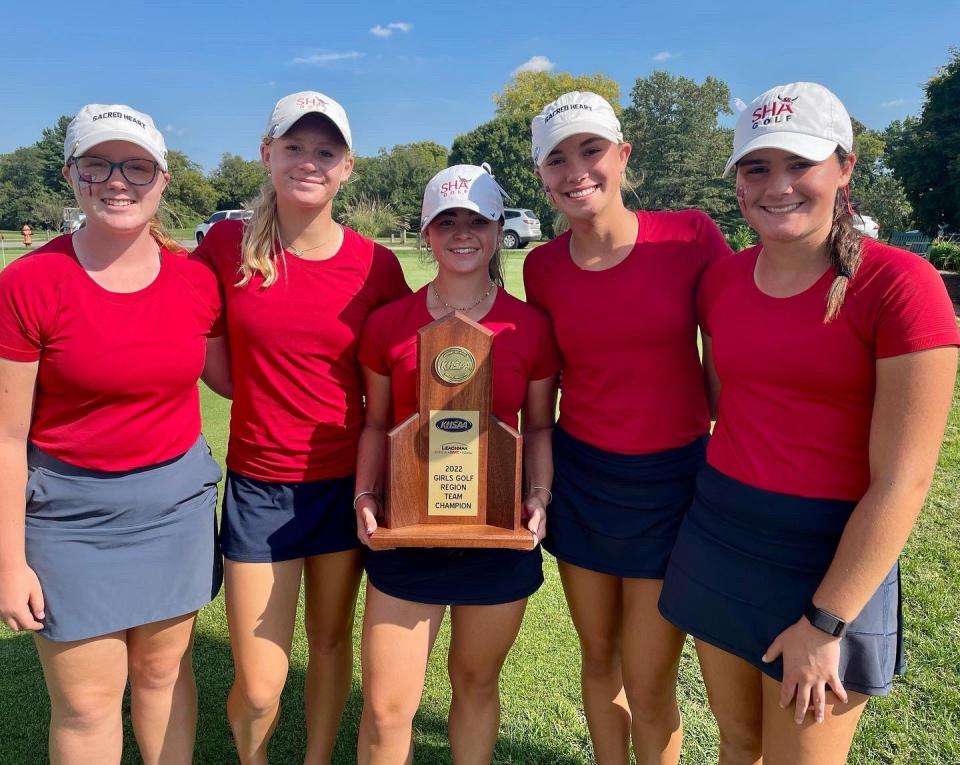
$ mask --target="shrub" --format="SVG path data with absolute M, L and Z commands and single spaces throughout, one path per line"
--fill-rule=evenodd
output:
M 345 204 L 343 212 L 344 223 L 365 237 L 372 238 L 388 232 L 400 230 L 404 227 L 404 222 L 390 204 L 377 198 L 368 198 L 363 193 Z
M 960 244 L 952 242 L 939 241 L 932 243 L 930 250 L 929 257 L 932 264 L 938 269 L 948 271 L 960 271 Z
M 727 238 L 728 243 L 735 252 L 739 251 L 756 244 L 757 240 L 756 234 L 752 228 L 744 225 L 739 225 Z

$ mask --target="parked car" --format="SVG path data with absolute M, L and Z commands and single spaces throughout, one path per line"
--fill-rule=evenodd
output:
M 877 240 L 879 236 L 879 224 L 875 219 L 868 215 L 857 212 L 852 215 L 852 221 L 853 227 L 859 231 L 864 235 Z
M 253 213 L 251 210 L 223 210 L 215 212 L 211 215 L 203 222 L 197 225 L 195 231 L 195 237 L 198 244 L 200 244 L 210 227 L 221 220 L 234 219 L 242 219 L 247 220 L 251 218 Z
M 77 214 L 67 214 L 67 211 L 65 210 L 64 220 L 61 227 L 62 233 L 69 234 L 74 233 L 84 226 L 86 221 L 86 217 L 84 213 L 77 211 Z M 69 208 L 72 210 L 77 208 Z
M 541 229 L 540 222 L 535 213 L 530 209 L 504 208 L 504 225 L 502 245 L 505 249 L 512 249 L 523 248 L 531 241 L 535 241 L 541 239 Z

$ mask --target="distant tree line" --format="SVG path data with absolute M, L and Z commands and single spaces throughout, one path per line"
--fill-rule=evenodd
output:
M 423 187 L 431 176 L 448 164 L 488 162 L 501 185 L 510 193 L 513 206 L 535 210 L 550 235 L 554 218 L 530 160 L 529 120 L 547 103 L 568 90 L 591 90 L 605 96 L 618 111 L 626 140 L 633 145 L 625 197 L 629 206 L 658 209 L 701 208 L 709 212 L 729 237 L 745 237 L 744 224 L 736 204 L 732 180 L 719 177 L 732 142 L 732 129 L 720 125 L 721 116 L 732 116 L 730 88 L 723 81 L 709 76 L 701 82 L 659 70 L 636 80 L 624 107 L 618 82 L 600 73 L 578 76 L 567 73 L 521 72 L 495 96 L 495 118 L 456 138 L 450 150 L 429 141 L 394 146 L 371 157 L 357 156 L 354 176 L 335 199 L 334 215 L 370 233 L 417 227 Z M 854 119 L 855 150 L 859 158 L 851 189 L 862 211 L 875 217 L 885 231 L 917 227 L 934 234 L 939 228 L 960 231 L 960 49 L 950 49 L 950 60 L 924 85 L 925 97 L 920 115 L 893 122 L 883 131 L 870 130 Z M 34 144 L 0 156 L 0 228 L 18 228 L 24 224 L 57 228 L 64 208 L 75 203 L 61 175 L 63 138 L 70 117 L 62 116 Z M 189 228 L 215 210 L 250 206 L 265 179 L 262 164 L 225 153 L 216 169 L 207 174 L 181 151 L 169 152 L 171 179 L 161 211 L 167 225 Z

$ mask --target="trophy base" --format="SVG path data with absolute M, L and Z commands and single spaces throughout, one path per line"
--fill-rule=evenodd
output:
M 494 526 L 478 524 L 415 524 L 395 529 L 378 527 L 370 539 L 369 546 L 374 550 L 404 547 L 466 548 L 493 548 L 523 550 L 532 550 L 536 546 L 533 534 L 527 529 L 512 530 Z

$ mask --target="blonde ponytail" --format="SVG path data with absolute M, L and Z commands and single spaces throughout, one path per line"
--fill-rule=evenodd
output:
M 277 260 L 283 261 L 283 250 L 280 244 L 276 193 L 269 179 L 264 184 L 254 205 L 252 218 L 246 223 L 241 243 L 241 278 L 237 285 L 241 287 L 247 285 L 257 273 L 263 277 L 263 288 L 269 287 L 277 281 L 278 275 Z

